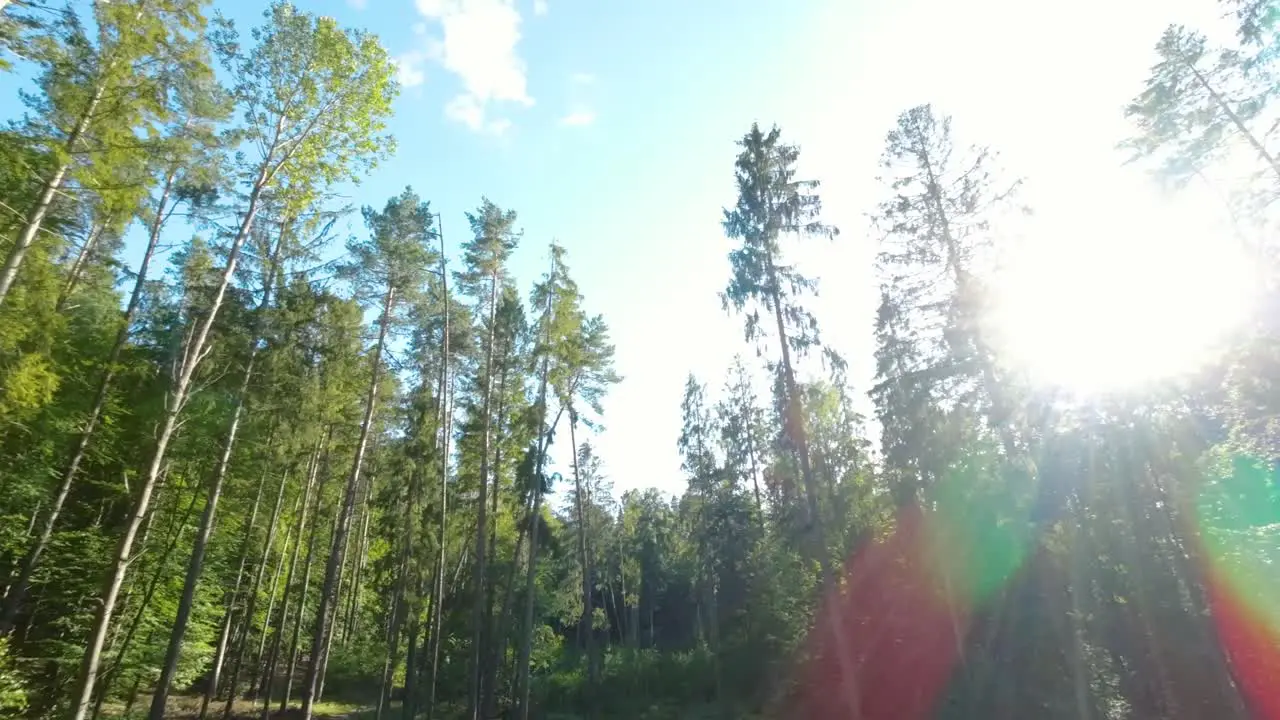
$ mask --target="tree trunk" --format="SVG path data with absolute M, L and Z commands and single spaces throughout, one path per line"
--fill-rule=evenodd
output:
M 447 264 L 442 222 L 438 234 L 440 247 L 439 262 L 443 301 L 442 350 L 438 389 L 440 400 L 439 442 L 440 452 L 440 509 L 439 513 L 437 570 L 434 583 L 430 622 L 431 649 L 430 654 L 431 673 L 429 682 L 427 716 L 431 720 L 434 714 L 438 671 L 438 664 L 444 602 L 444 577 L 446 569 L 446 534 L 448 511 L 449 449 L 452 425 L 452 408 L 451 403 L 453 386 L 449 371 L 451 359 L 450 344 L 450 298 L 448 288 Z
M 416 690 L 414 681 L 415 677 L 417 642 L 419 631 L 418 613 L 412 613 L 409 619 L 409 629 L 407 635 L 407 650 L 405 664 L 405 684 L 402 703 L 401 714 L 402 720 L 414 720 L 414 705 L 413 700 Z
M 754 408 L 749 405 L 745 410 L 744 425 L 747 437 L 747 445 L 754 497 L 757 512 L 759 516 L 762 530 L 764 521 L 763 508 L 759 486 L 759 475 L 756 454 L 754 446 L 754 438 L 753 427 L 751 422 Z
M 90 708 L 104 644 L 115 606 L 129 564 L 134 539 L 147 510 L 171 440 L 178 426 L 178 419 L 187 400 L 196 368 L 207 353 L 206 345 L 227 290 L 233 279 L 241 250 L 255 217 L 268 170 L 264 163 L 250 195 L 248 208 L 230 247 L 226 264 L 210 307 L 180 359 L 176 381 L 167 395 L 163 416 L 157 429 L 154 449 L 131 518 L 120 538 L 114 557 L 113 567 L 106 580 L 81 667 L 71 720 L 84 720 Z
M 258 344 L 256 337 L 252 344 L 241 381 L 223 449 L 217 465 L 192 551 L 164 662 L 153 694 L 149 720 L 164 720 L 167 698 L 177 665 L 195 597 L 196 588 L 202 574 L 207 545 L 212 533 L 218 505 L 234 448 L 256 358 Z M 287 473 L 281 482 L 281 497 L 287 478 Z M 276 511 L 280 508 L 278 496 Z M 273 512 L 273 525 L 276 518 Z
M 69 159 L 62 162 L 44 184 L 36 203 L 29 213 L 22 228 L 0 270 L 0 305 L 1 307 L 16 278 L 20 265 L 40 229 L 54 199 L 60 190 L 70 168 L 71 161 Z M 62 147 L 68 159 L 73 155 L 76 145 L 87 130 L 92 117 L 106 90 L 106 83 L 100 79 L 94 93 Z
M 295 541 L 292 548 L 283 587 L 283 600 L 279 624 L 273 637 L 270 653 L 263 676 L 262 691 L 264 717 L 268 714 L 275 671 L 283 636 L 288 623 L 291 597 L 290 593 L 308 516 L 311 494 L 318 472 L 321 441 L 317 440 L 315 447 L 311 455 L 306 480 L 294 531 Z
M 539 377 L 539 388 L 536 402 L 538 433 L 532 508 L 529 519 L 529 552 L 526 579 L 526 601 L 516 680 L 519 710 L 519 720 L 528 720 L 530 691 L 530 664 L 536 591 L 536 577 L 538 538 L 544 480 L 543 475 L 547 448 L 560 418 L 560 410 L 550 428 L 546 426 L 546 404 L 549 373 L 549 359 L 544 348 Z M 543 345 L 549 345 L 549 323 L 544 323 Z M 549 316 L 551 307 L 551 296 L 549 292 L 543 316 Z
M 226 435 L 222 452 L 219 457 L 199 531 L 193 549 L 180 601 L 160 677 L 153 693 L 150 720 L 163 720 L 167 698 L 189 619 L 196 588 L 202 572 L 204 558 L 215 520 L 217 507 L 229 468 L 259 349 L 261 316 L 270 306 L 274 282 L 289 224 L 287 220 L 282 226 L 264 273 L 264 290 L 254 323 L 255 327 Z M 200 717 L 205 717 L 211 695 L 215 690 L 230 627 L 231 612 L 229 606 L 216 653 L 210 689 L 203 696 Z M 273 533 L 288 474 L 282 479 L 269 533 Z M 262 488 L 260 483 L 245 536 L 252 532 Z M 238 591 L 245 562 L 243 554 L 233 593 Z M 274 426 L 268 437 L 274 436 Z
M 367 509 L 368 497 L 372 490 L 371 486 L 366 489 L 365 509 L 361 514 L 361 532 L 357 544 L 356 563 L 353 570 L 352 590 L 348 607 L 347 616 L 343 632 L 343 646 L 356 634 L 358 627 L 359 599 L 360 595 L 359 590 L 366 561 L 367 549 L 367 539 L 370 515 Z
M 106 405 L 108 394 L 116 372 L 116 367 L 127 343 L 132 325 L 142 301 L 148 269 L 157 249 L 169 196 L 173 188 L 175 173 L 171 171 L 166 177 L 149 232 L 148 241 L 120 327 L 104 365 L 91 410 L 62 475 L 57 493 L 41 526 L 40 535 L 25 556 L 17 580 L 11 583 L 0 618 L 0 637 L 11 631 L 31 577 L 51 537 L 62 507 L 69 493 L 76 474 L 87 453 L 89 445 Z
M 93 716 L 97 717 L 101 710 L 102 705 L 123 665 L 124 660 L 135 633 L 141 625 L 147 609 L 162 578 L 166 577 L 168 562 L 182 535 L 187 523 L 200 499 L 201 493 L 197 491 L 192 493 L 191 501 L 179 520 L 172 526 L 156 569 L 145 588 L 138 607 L 119 644 L 111 664 L 103 675 L 94 703 Z
M 502 630 L 502 618 L 497 618 L 498 630 L 489 635 L 485 643 L 487 651 L 484 661 L 485 667 L 482 676 L 483 683 L 482 712 L 485 717 L 494 717 L 496 710 L 496 692 L 498 660 L 504 645 Z M 490 511 L 493 520 L 489 528 L 487 557 L 496 557 L 496 540 L 499 505 L 501 461 L 501 439 L 494 443 L 494 456 L 492 470 L 493 480 Z M 501 434 L 504 426 L 505 400 L 509 354 L 509 342 L 503 353 L 502 368 L 498 385 L 498 405 L 496 411 L 497 433 Z M 497 585 L 489 578 L 486 587 L 486 633 L 490 633 L 490 628 L 494 623 L 494 613 L 497 591 Z M 513 557 L 513 564 L 519 553 L 518 547 Z
M 337 586 L 342 560 L 341 555 L 349 529 L 350 519 L 374 417 L 383 349 L 395 302 L 395 290 L 389 287 L 384 298 L 378 337 L 374 353 L 372 372 L 361 427 L 351 471 L 347 481 L 343 502 L 340 510 L 317 609 L 311 655 L 309 659 L 303 699 L 302 720 L 310 720 L 320 687 L 321 667 L 327 654 L 326 642 L 330 609 Z
M 240 675 L 244 662 L 248 643 L 252 632 L 258 597 L 264 575 L 269 563 L 270 551 L 272 547 L 287 478 L 287 472 L 282 479 L 269 524 L 261 558 L 255 571 L 254 581 L 247 601 L 244 617 L 242 621 L 232 671 L 228 679 L 227 698 L 223 708 L 223 719 L 229 718 L 237 695 Z
M 271 714 L 271 689 L 275 681 L 275 665 L 280 655 L 280 645 L 284 638 L 284 628 L 289 624 L 289 588 L 293 583 L 293 571 L 298 562 L 298 551 L 302 546 L 302 533 L 306 528 L 308 503 L 311 499 L 311 487 L 315 480 L 316 456 L 312 455 L 311 469 L 307 474 L 307 482 L 300 499 L 294 509 L 298 517 L 296 526 L 297 532 L 293 542 L 293 549 L 290 553 L 287 539 L 293 532 L 293 528 L 286 533 L 284 547 L 280 554 L 280 562 L 284 563 L 284 552 L 289 553 L 289 568 L 284 577 L 284 597 L 280 599 L 280 621 L 275 626 L 275 631 L 271 636 L 271 649 L 262 671 L 262 679 L 259 685 L 262 698 L 262 718 Z M 315 454 L 319 456 L 320 446 L 317 442 Z M 269 610 L 266 623 L 270 624 L 271 616 Z M 275 594 L 274 588 L 271 594 Z
M 1276 175 L 1280 180 L 1280 161 L 1267 151 L 1260 141 L 1245 124 L 1242 119 L 1230 106 L 1193 63 L 1183 60 L 1184 64 L 1192 73 L 1196 80 L 1210 95 L 1215 104 L 1226 114 L 1232 123 L 1244 136 L 1251 147 Z
M 781 305 L 781 290 L 772 256 L 765 258 L 782 357 L 785 383 L 788 396 L 785 429 L 799 457 L 807 504 L 809 545 L 819 561 L 823 577 L 823 587 L 831 594 L 838 595 L 840 587 L 829 556 L 818 500 L 818 489 L 812 470 L 803 407 L 795 377 Z M 835 644 L 845 704 L 850 714 L 850 720 L 858 720 L 861 716 L 861 705 L 855 670 L 845 642 L 838 640 Z M 838 612 L 831 612 L 833 631 L 837 638 L 846 638 L 842 614 Z
M 587 660 L 587 700 L 588 716 L 593 718 L 597 715 L 595 694 L 596 678 L 594 636 L 593 630 L 592 569 L 586 538 L 586 517 L 584 488 L 581 479 L 576 440 L 576 412 L 571 404 L 569 408 L 571 443 L 575 489 L 575 503 L 578 526 L 578 548 L 582 565 L 582 589 L 583 609 L 579 624 L 579 640 L 584 650 Z
M 402 626 L 407 610 L 406 586 L 408 577 L 412 537 L 412 506 L 411 499 L 413 492 L 411 479 L 409 493 L 410 497 L 406 499 L 402 539 L 394 592 L 392 600 L 392 610 L 386 636 L 386 648 L 378 703 L 376 709 L 375 720 L 382 720 L 383 713 L 390 701 L 394 677 L 399 661 L 399 644 Z
M 480 720 L 482 713 L 483 674 L 489 622 L 485 612 L 485 590 L 487 574 L 486 540 L 487 530 L 487 497 L 492 427 L 492 410 L 491 405 L 493 385 L 494 346 L 497 302 L 497 272 L 491 274 L 490 301 L 486 347 L 485 375 L 482 401 L 483 429 L 479 479 L 475 549 L 476 558 L 473 573 L 473 584 L 476 594 L 473 604 L 472 629 L 472 639 L 467 717 L 471 720 Z
M 261 633 L 259 637 L 259 647 L 255 657 L 254 668 L 258 671 L 253 678 L 253 685 L 250 695 L 258 694 L 267 682 L 264 669 L 267 649 L 267 639 L 271 629 L 271 619 L 274 613 L 280 582 L 283 575 L 292 534 L 292 526 L 286 530 L 286 534 L 270 587 L 268 598 L 268 604 Z M 264 563 L 268 559 L 264 553 Z
M 324 487 L 330 475 L 329 456 L 329 447 L 334 429 L 330 425 L 325 443 L 324 472 L 320 476 L 312 511 L 313 520 L 308 542 L 308 548 L 304 568 L 303 582 L 298 595 L 298 614 L 293 627 L 290 642 L 290 653 L 285 676 L 285 689 L 279 706 L 282 712 L 288 709 L 298 658 L 301 628 L 306 607 L 306 601 L 309 589 L 314 553 L 320 520 L 320 503 Z
M 239 595 L 248 561 L 249 550 L 259 508 L 268 473 L 263 472 L 257 487 L 249 518 L 245 523 L 240 558 L 233 586 L 228 592 L 224 601 L 226 607 L 220 627 L 219 637 L 211 670 L 202 698 L 199 720 L 205 720 L 210 705 L 217 692 L 223 665 L 225 661 L 233 623 L 235 605 Z

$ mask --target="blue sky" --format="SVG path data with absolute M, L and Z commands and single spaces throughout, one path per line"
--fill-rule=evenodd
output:
M 960 137 L 997 146 L 1011 172 L 1030 177 L 1038 208 L 1063 237 L 1098 220 L 1079 217 L 1081 206 L 1102 214 L 1132 211 L 1132 200 L 1117 209 L 1114 187 L 1131 186 L 1121 196 L 1141 194 L 1149 183 L 1138 170 L 1121 170 L 1113 146 L 1127 132 L 1121 109 L 1140 86 L 1160 31 L 1171 20 L 1200 24 L 1217 13 L 1213 1 L 1130 0 L 1124 3 L 1085 0 L 1067 5 L 1001 0 L 514 0 L 366 0 L 331 4 L 326 12 L 377 32 L 402 65 L 406 86 L 396 108 L 399 151 L 359 192 L 375 203 L 409 181 L 457 227 L 482 194 L 519 212 L 526 236 L 514 268 L 526 284 L 541 271 L 547 241 L 555 236 L 565 245 L 590 311 L 603 313 L 612 328 L 623 382 L 610 395 L 598 448 L 618 489 L 653 485 L 678 493 L 684 484 L 675 447 L 684 377 L 692 370 L 717 390 L 734 353 L 755 358 L 741 340 L 741 322 L 724 314 L 717 296 L 728 278 L 728 243 L 720 228 L 721 208 L 732 203 L 734 143 L 753 121 L 780 124 L 786 137 L 802 146 L 802 173 L 821 179 L 829 219 L 844 230 L 838 240 L 800 253 L 806 270 L 822 278 L 822 299 L 816 304 L 826 337 L 849 357 L 855 392 L 866 392 L 872 371 L 870 333 L 876 290 L 870 266 L 876 248 L 863 216 L 882 195 L 875 179 L 883 138 L 901 109 L 927 101 L 954 115 Z
M 684 378 L 692 370 L 717 390 L 735 352 L 757 362 L 741 338 L 741 322 L 724 314 L 717 296 L 728 278 L 728 243 L 720 229 L 721 209 L 733 202 L 734 141 L 755 121 L 781 124 L 785 138 L 802 146 L 801 174 L 822 180 L 827 219 L 843 230 L 836 242 L 808 247 L 798 255 L 803 269 L 821 278 L 822 298 L 815 304 L 825 335 L 850 360 L 855 392 L 864 393 L 870 382 L 875 242 L 863 218 L 884 194 L 876 180 L 883 139 L 900 110 L 925 101 L 954 116 L 958 139 L 993 145 L 1011 173 L 1028 178 L 1027 199 L 1036 206 L 1035 241 L 1099 251 L 1115 239 L 1098 231 L 1122 214 L 1130 227 L 1156 216 L 1167 224 L 1205 216 L 1204 202 L 1177 216 L 1137 168 L 1124 168 L 1113 146 L 1127 131 L 1121 108 L 1141 87 L 1156 39 L 1169 21 L 1205 26 L 1217 13 L 1213 0 L 1079 0 L 1069 4 L 1000 0 L 299 0 L 300 6 L 376 32 L 399 63 L 403 87 L 392 125 L 399 151 L 353 191 L 353 202 L 378 206 L 409 183 L 443 215 L 450 246 L 464 239 L 465 213 L 486 197 L 518 212 L 525 239 L 512 264 L 524 290 L 543 271 L 547 242 L 556 237 L 565 247 L 590 311 L 604 314 L 617 346 L 617 370 L 626 378 L 606 400 L 605 431 L 595 442 L 618 491 L 647 485 L 678 493 L 684 486 L 675 446 Z M 258 2 L 215 2 L 244 29 L 258 23 Z M 350 231 L 363 232 L 355 216 Z

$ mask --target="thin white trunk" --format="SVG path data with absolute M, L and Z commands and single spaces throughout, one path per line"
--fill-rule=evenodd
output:
M 62 187 L 71 164 L 70 158 L 79 140 L 87 130 L 93 115 L 105 92 L 105 83 L 99 82 L 90 101 L 63 146 L 67 158 L 45 182 L 36 203 L 29 213 L 23 226 L 0 270 L 0 305 L 2 305 L 17 276 L 18 271 L 25 256 L 40 230 L 54 199 Z
M 150 229 L 146 249 L 138 269 L 132 292 L 113 345 L 103 366 L 93 405 L 67 465 L 62 474 L 57 493 L 41 526 L 40 534 L 24 558 L 18 578 L 12 583 L 0 616 L 0 636 L 11 630 L 29 584 L 30 578 L 50 540 L 61 510 L 68 496 L 78 470 L 87 454 L 89 446 L 105 408 L 110 388 L 114 379 L 117 365 L 129 338 L 130 329 L 140 307 L 149 266 L 155 254 L 163 225 L 166 216 L 165 212 L 174 183 L 175 173 L 171 171 L 165 179 Z
M 106 581 L 79 675 L 77 697 L 72 705 L 71 720 L 84 720 L 91 707 L 93 690 L 101 661 L 102 651 L 120 590 L 129 566 L 134 539 L 148 509 L 169 445 L 178 426 L 179 417 L 187 401 L 195 371 L 207 352 L 206 346 L 226 293 L 234 277 L 241 250 L 257 212 L 260 198 L 268 173 L 268 166 L 264 164 L 254 185 L 243 220 L 229 250 L 227 262 L 209 310 L 198 326 L 190 344 L 183 351 L 176 380 L 166 398 L 163 416 L 157 429 L 154 449 L 130 520 L 118 543 L 111 572 Z
M 227 699 L 224 705 L 222 714 L 224 719 L 229 717 L 238 693 L 240 675 L 244 664 L 247 647 L 252 632 L 258 597 L 269 561 L 270 551 L 273 542 L 287 478 L 287 472 L 281 482 L 273 508 L 260 560 L 255 570 L 254 580 L 249 593 L 243 618 L 240 624 L 231 672 L 228 678 L 227 689 Z
M 384 298 L 378 337 L 375 348 L 370 381 L 357 445 L 339 513 L 316 614 L 311 656 L 308 665 L 303 697 L 302 720 L 311 720 L 320 689 L 322 670 L 327 654 L 327 641 L 330 636 L 329 619 L 331 607 L 335 602 L 342 562 L 342 555 L 348 533 L 360 477 L 362 470 L 377 403 L 377 393 L 384 346 L 395 302 L 395 290 L 389 287 Z
M 473 606 L 472 627 L 472 639 L 467 718 L 471 720 L 481 720 L 482 711 L 483 671 L 488 622 L 485 611 L 485 593 L 487 569 L 486 554 L 487 506 L 487 492 L 492 430 L 491 404 L 493 384 L 493 368 L 497 297 L 497 272 L 491 274 L 490 302 L 486 348 L 485 381 L 482 401 L 483 425 L 475 547 L 476 562 L 474 566 L 473 582 L 477 595 Z
M 267 478 L 265 471 L 260 478 L 249 518 L 245 525 L 244 536 L 241 549 L 241 555 L 233 586 L 226 596 L 225 609 L 209 680 L 202 698 L 199 720 L 206 719 L 209 706 L 218 689 L 222 667 L 225 662 L 234 616 L 234 608 L 244 579 L 251 539 Z

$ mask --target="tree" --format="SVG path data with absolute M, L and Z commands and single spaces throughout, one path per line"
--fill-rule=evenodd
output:
M 527 720 L 530 711 L 529 702 L 530 685 L 529 666 L 533 643 L 537 564 L 543 495 L 550 489 L 545 472 L 548 451 L 564 411 L 564 405 L 559 406 L 554 416 L 548 423 L 548 391 L 553 382 L 553 375 L 558 378 L 565 370 L 559 362 L 565 358 L 564 349 L 580 329 L 582 315 L 579 308 L 580 296 L 576 284 L 569 275 L 565 248 L 553 242 L 549 253 L 550 265 L 540 282 L 534 286 L 530 305 L 541 310 L 534 327 L 535 341 L 532 359 L 537 368 L 537 389 L 533 410 L 537 429 L 534 449 L 533 473 L 528 491 L 533 497 L 529 517 L 529 544 L 526 573 L 524 622 L 518 661 L 516 682 L 521 720 Z
M 786 262 L 780 239 L 788 235 L 833 238 L 839 230 L 820 221 L 821 201 L 815 193 L 818 181 L 795 179 L 799 148 L 781 143 L 781 131 L 775 126 L 766 134 L 756 125 L 737 143 L 742 149 L 734 165 L 739 196 L 735 207 L 724 211 L 724 230 L 729 237 L 742 243 L 729 254 L 732 276 L 721 297 L 725 309 L 746 314 L 745 335 L 748 342 L 757 342 L 767 334 L 761 324 L 761 311 L 772 314 L 780 353 L 779 369 L 785 384 L 785 437 L 798 458 L 807 501 L 807 519 L 813 551 L 825 545 L 818 505 L 818 493 L 812 470 L 792 352 L 802 357 L 819 344 L 818 322 L 801 303 L 802 296 L 817 292 L 817 283 Z M 828 581 L 833 576 L 823 563 Z
M 209 203 L 218 162 L 212 124 L 228 114 L 223 94 L 210 75 L 187 77 L 187 84 L 177 87 L 175 92 L 180 113 L 166 126 L 166 136 L 153 147 L 155 164 L 152 172 L 161 178 L 149 215 L 147 241 L 127 304 L 120 320 L 114 343 L 102 364 L 94 398 L 61 476 L 59 485 L 42 522 L 40 533 L 27 551 L 17 578 L 11 583 L 0 622 L 0 634 L 12 627 L 30 580 L 51 537 L 61 511 L 104 413 L 123 353 L 140 310 L 151 264 L 156 254 L 165 225 L 183 203 L 195 209 Z M 62 296 L 69 297 L 72 291 L 68 287 Z
M 1261 70 L 1239 51 L 1222 51 L 1215 62 L 1204 35 L 1175 24 L 1167 29 L 1156 46 L 1159 62 L 1153 66 L 1145 88 L 1126 108 L 1126 114 L 1137 126 L 1138 134 L 1126 143 L 1136 157 L 1163 156 L 1162 173 L 1174 183 L 1184 184 L 1230 150 L 1235 141 L 1243 142 L 1256 160 L 1280 180 L 1280 160 L 1265 145 L 1269 133 L 1256 130 L 1252 124 L 1263 118 L 1275 89 Z M 1242 32 L 1249 38 L 1262 31 L 1247 17 Z
M 477 515 L 473 572 L 473 588 L 476 593 L 472 616 L 471 674 L 467 716 L 476 719 L 480 717 L 485 681 L 483 664 L 487 658 L 489 618 L 486 613 L 485 591 L 487 576 L 488 499 L 492 433 L 497 317 L 502 282 L 506 272 L 506 262 L 520 239 L 514 228 L 516 217 L 514 211 L 503 211 L 485 198 L 476 213 L 467 213 L 474 239 L 463 244 L 464 268 L 457 278 L 461 290 L 476 299 L 476 316 L 487 318 L 483 325 L 485 338 L 478 382 L 478 407 L 482 432 L 478 478 Z
M 166 0 L 160 3 L 136 1 L 94 3 L 92 23 L 97 38 L 90 38 L 79 16 L 69 8 L 54 22 L 53 31 L 34 44 L 33 55 L 43 71 L 40 80 L 42 96 L 25 96 L 40 120 L 29 130 L 55 159 L 0 268 L 0 305 L 8 295 L 29 248 L 35 241 L 56 198 L 76 170 L 91 184 L 94 175 L 105 176 L 103 166 L 143 166 L 149 145 L 137 142 L 166 121 L 175 110 L 166 102 L 170 89 L 208 77 L 207 49 L 200 37 L 206 23 L 201 13 L 205 0 Z
M 266 13 L 271 25 L 255 34 L 258 44 L 248 55 L 240 55 L 227 27 L 219 40 L 236 83 L 233 95 L 245 112 L 244 138 L 259 152 L 255 160 L 246 162 L 236 175 L 248 188 L 237 229 L 228 244 L 225 265 L 204 316 L 194 321 L 192 334 L 175 361 L 172 381 L 131 520 L 119 540 L 114 567 L 105 584 L 78 683 L 79 689 L 73 720 L 83 720 L 90 706 L 103 646 L 137 532 L 145 516 L 172 436 L 190 393 L 197 368 L 205 356 L 207 342 L 266 191 L 273 186 L 282 170 L 318 182 L 337 181 L 374 162 L 388 142 L 381 132 L 395 87 L 387 54 L 372 36 L 340 30 L 332 20 L 299 13 L 288 3 L 276 3 Z
M 985 148 L 973 148 L 961 157 L 952 143 L 950 117 L 937 118 L 930 106 L 917 106 L 900 114 L 897 127 L 888 134 L 882 164 L 890 197 L 881 204 L 875 221 L 885 234 L 877 261 L 882 275 L 881 300 L 877 322 L 877 384 L 872 392 L 883 428 L 882 443 L 887 464 L 909 487 L 899 489 L 904 498 L 914 498 L 915 489 L 934 484 L 965 441 L 966 423 L 982 416 L 1010 458 L 1019 455 L 1021 445 L 1011 385 L 1002 377 L 988 329 L 986 289 L 976 268 L 990 263 L 994 249 L 991 222 L 1019 211 L 1013 198 L 1019 182 L 1003 182 L 996 174 L 993 155 Z
M 399 309 L 421 291 L 428 268 L 433 262 L 432 215 L 428 204 L 421 201 L 410 187 L 399 196 L 390 200 L 381 213 L 367 206 L 363 215 L 370 234 L 369 241 L 349 243 L 348 250 L 353 260 L 343 268 L 356 290 L 357 297 L 377 298 L 379 308 L 378 335 L 372 350 L 372 366 L 357 443 L 337 519 L 316 615 L 311 657 L 308 663 L 303 700 L 303 716 L 308 720 L 313 710 L 330 632 L 330 606 L 336 604 L 335 593 L 370 436 L 372 432 L 387 343 L 396 334 Z

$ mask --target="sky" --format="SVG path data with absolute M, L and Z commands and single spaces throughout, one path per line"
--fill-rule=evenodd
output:
M 872 267 L 876 243 L 865 216 L 885 194 L 877 181 L 878 158 L 898 112 L 923 102 L 953 116 L 958 140 L 992 145 L 1011 176 L 1026 177 L 1026 200 L 1036 208 L 1034 240 L 1102 260 L 1118 238 L 1105 227 L 1192 226 L 1208 215 L 1206 199 L 1162 199 L 1139 167 L 1124 167 L 1114 145 L 1129 133 L 1122 108 L 1141 88 L 1159 33 L 1172 21 L 1203 28 L 1218 12 L 1212 0 L 1079 0 L 1073 3 L 972 0 L 298 0 L 298 6 L 377 33 L 398 64 L 402 89 L 390 127 L 398 142 L 397 152 L 351 192 L 354 203 L 379 206 L 409 184 L 442 215 L 446 240 L 454 249 L 464 238 L 466 213 L 487 198 L 517 212 L 525 235 L 511 266 L 524 292 L 542 272 L 552 238 L 564 245 L 588 311 L 604 315 L 617 348 L 616 369 L 625 379 L 609 393 L 596 448 L 617 491 L 652 486 L 677 494 L 685 487 L 676 450 L 684 378 L 692 371 L 717 393 L 735 352 L 761 366 L 742 338 L 742 321 L 723 312 L 718 295 L 730 277 L 721 211 L 734 202 L 734 143 L 754 122 L 780 124 L 785 139 L 801 146 L 800 175 L 820 180 L 826 220 L 842 229 L 835 242 L 812 241 L 796 255 L 803 270 L 820 278 L 821 297 L 813 303 L 826 339 L 849 359 L 855 394 L 864 395 L 872 376 L 871 331 L 877 289 Z M 215 2 L 244 28 L 257 24 L 257 2 Z

